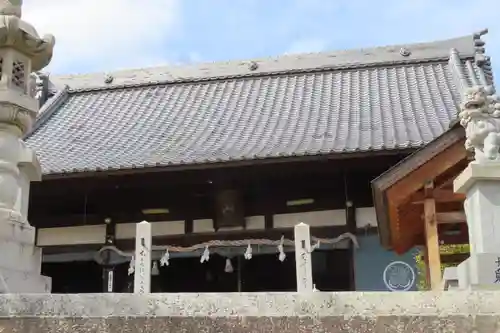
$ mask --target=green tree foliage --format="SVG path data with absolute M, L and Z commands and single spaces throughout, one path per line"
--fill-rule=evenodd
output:
M 426 275 L 426 269 L 424 257 L 424 249 L 420 249 L 415 256 L 415 264 L 417 271 L 417 290 L 429 290 L 430 288 L 427 282 Z M 440 245 L 440 255 L 459 254 L 465 254 L 470 252 L 470 248 L 469 244 L 452 244 L 448 245 Z M 454 266 L 458 263 L 441 263 L 441 271 L 443 272 L 445 268 L 450 266 Z

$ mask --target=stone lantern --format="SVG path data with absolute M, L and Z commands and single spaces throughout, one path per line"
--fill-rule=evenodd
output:
M 0 0 L 0 293 L 27 293 L 50 292 L 50 278 L 41 276 L 41 250 L 35 247 L 35 228 L 29 225 L 27 217 L 30 181 L 39 181 L 41 177 L 41 170 L 35 153 L 26 147 L 22 139 L 31 129 L 36 118 L 39 106 L 35 96 L 35 82 L 31 75 L 32 72 L 37 71 L 48 65 L 51 59 L 55 40 L 52 35 L 40 37 L 33 26 L 21 19 L 22 0 Z

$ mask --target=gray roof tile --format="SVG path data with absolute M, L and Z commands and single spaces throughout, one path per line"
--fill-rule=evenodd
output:
M 450 60 L 450 44 L 447 40 L 448 54 L 444 56 L 386 63 L 326 68 L 319 63 L 320 71 L 311 68 L 293 73 L 291 68 L 283 72 L 240 74 L 186 81 L 178 80 L 167 82 L 122 82 L 109 86 L 100 87 L 87 77 L 79 87 L 77 78 L 72 81 L 77 88 L 60 95 L 58 103 L 49 103 L 34 131 L 27 137 L 27 144 L 37 152 L 45 174 L 169 165 L 191 164 L 289 156 L 373 151 L 421 147 L 444 132 L 455 118 L 461 95 L 460 85 L 466 80 L 469 85 L 478 80 L 492 80 L 491 75 L 478 75 L 482 70 L 473 63 L 473 53 Z M 467 72 L 457 79 L 457 66 Z

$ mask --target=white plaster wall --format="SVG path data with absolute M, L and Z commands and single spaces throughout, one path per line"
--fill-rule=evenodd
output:
M 42 228 L 38 229 L 37 240 L 37 246 L 75 245 L 82 244 L 104 244 L 106 225 L 100 225 L 52 228 Z M 329 210 L 309 212 L 278 214 L 273 216 L 274 222 L 274 228 L 283 229 L 293 228 L 297 224 L 301 222 L 308 223 L 311 227 L 334 226 L 341 226 L 346 224 L 346 219 L 345 210 L 342 209 L 338 210 Z M 164 221 L 160 222 L 152 222 L 152 232 L 153 236 L 168 236 L 183 235 L 185 232 L 185 221 Z M 116 224 L 116 239 L 135 239 L 135 223 Z M 213 219 L 199 219 L 193 221 L 193 233 L 211 233 L 215 232 Z M 357 212 L 358 220 L 358 226 L 367 224 L 365 223 L 376 221 L 373 207 L 368 208 L 359 208 Z M 265 230 L 265 219 L 263 215 L 246 217 L 246 230 Z M 243 227 L 233 227 L 229 228 L 222 228 L 218 231 L 232 231 L 243 230 Z
M 265 229 L 265 217 L 263 216 L 248 216 L 250 217 L 246 217 L 246 229 L 249 230 L 260 230 Z
M 250 230 L 261 230 L 265 229 L 265 220 L 264 216 L 261 215 L 257 216 L 251 216 L 245 217 L 246 224 L 245 228 L 241 226 L 219 228 L 219 231 L 227 231 Z M 193 221 L 193 233 L 206 233 L 215 232 L 214 223 L 213 219 L 198 219 Z
M 356 217 L 357 227 L 359 228 L 363 228 L 368 226 L 371 227 L 378 227 L 376 212 L 374 207 L 363 207 L 361 208 L 356 208 Z
M 152 234 L 154 236 L 162 236 L 181 235 L 185 233 L 185 221 L 164 221 L 160 222 L 151 222 Z M 134 239 L 136 232 L 136 223 L 127 223 L 123 224 L 117 224 L 116 226 L 115 235 L 116 239 Z
M 84 244 L 104 244 L 106 233 L 106 225 L 101 225 L 80 226 L 70 227 L 44 228 L 37 229 L 37 246 L 75 245 Z
M 293 228 L 297 224 L 301 222 L 305 223 L 312 227 L 333 226 L 341 226 L 346 224 L 346 213 L 344 209 L 340 209 L 338 210 L 329 210 L 309 212 L 279 214 L 273 215 L 274 223 L 274 228 Z
M 215 232 L 213 220 L 211 219 L 195 219 L 197 220 L 193 220 L 193 233 L 206 233 Z

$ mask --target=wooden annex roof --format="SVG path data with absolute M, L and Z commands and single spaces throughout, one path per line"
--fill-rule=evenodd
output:
M 434 198 L 436 215 L 440 235 L 439 240 L 449 243 L 458 243 L 467 242 L 467 233 L 463 208 L 463 195 L 453 193 L 452 182 L 455 178 L 466 166 L 468 162 L 468 155 L 464 147 L 465 137 L 465 130 L 456 123 L 446 132 L 380 176 L 372 182 L 373 197 L 378 219 L 379 231 L 382 245 L 398 253 L 404 253 L 416 245 L 425 244 L 424 202 L 425 198 Z M 454 227 L 455 239 L 446 238 L 445 230 Z

